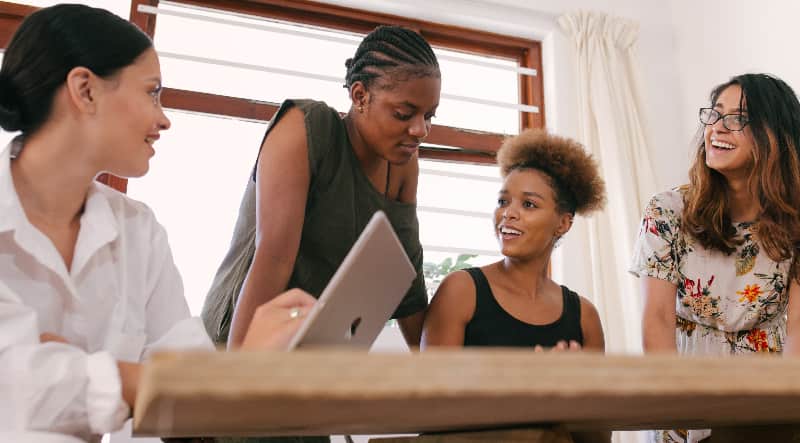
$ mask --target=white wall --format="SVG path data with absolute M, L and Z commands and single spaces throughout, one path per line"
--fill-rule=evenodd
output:
M 650 156 L 656 168 L 656 184 L 658 189 L 684 183 L 687 158 L 673 155 L 676 148 L 686 151 L 688 144 L 686 138 L 674 131 L 674 124 L 680 120 L 679 102 L 676 98 L 680 89 L 677 73 L 674 69 L 676 53 L 674 45 L 674 29 L 671 22 L 671 9 L 666 2 L 631 0 L 539 0 L 527 3 L 525 7 L 533 13 L 538 10 L 557 16 L 561 14 L 583 9 L 606 13 L 635 20 L 640 24 L 638 51 L 643 87 L 644 109 L 649 111 L 645 117 L 650 136 Z M 572 67 L 565 49 L 571 49 L 570 42 L 565 42 L 565 46 L 554 48 L 562 53 L 554 54 L 552 59 L 546 60 L 556 64 L 558 69 L 570 71 L 568 77 L 559 76 L 555 99 L 559 114 L 556 130 L 566 135 L 577 134 L 577 123 L 574 114 L 575 98 L 571 91 Z M 509 5 L 523 3 L 517 0 L 486 0 L 494 4 Z M 555 40 L 565 39 L 559 29 L 549 37 Z M 524 22 L 525 16 L 516 19 Z M 545 104 L 552 105 L 552 99 Z
M 798 31 L 798 18 L 800 14 L 800 3 L 795 0 L 773 0 L 762 2 L 747 0 L 671 0 L 669 4 L 675 34 L 676 64 L 680 86 L 679 106 L 681 110 L 680 131 L 681 135 L 692 134 L 697 128 L 696 109 L 708 104 L 708 94 L 713 87 L 725 81 L 731 76 L 747 72 L 764 72 L 774 74 L 783 79 L 797 91 L 800 86 L 800 58 L 797 53 Z

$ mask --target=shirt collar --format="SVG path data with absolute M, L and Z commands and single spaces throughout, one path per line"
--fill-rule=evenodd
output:
M 116 239 L 118 235 L 118 221 L 114 213 L 108 197 L 109 193 L 114 191 L 107 189 L 104 185 L 94 181 L 89 190 L 84 207 L 84 212 L 81 218 L 81 226 L 73 257 L 72 268 L 71 272 L 74 274 L 80 271 L 83 267 L 100 248 Z
M 0 155 L 0 232 L 15 231 L 15 240 L 22 247 L 36 256 L 39 261 L 46 264 L 55 270 L 64 269 L 63 262 L 51 243 L 48 248 L 41 244 L 45 237 L 28 221 L 20 202 L 11 176 L 10 165 L 11 159 L 17 156 L 23 145 L 22 136 L 18 136 L 7 145 Z M 115 191 L 107 190 L 101 183 L 93 182 L 87 194 L 78 238 L 73 256 L 71 273 L 79 272 L 97 250 L 106 244 L 116 239 L 118 232 L 118 222 L 108 197 Z M 60 263 L 53 263 L 57 259 Z

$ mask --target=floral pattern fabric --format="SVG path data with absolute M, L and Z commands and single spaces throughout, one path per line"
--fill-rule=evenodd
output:
M 676 341 L 678 353 L 685 355 L 733 355 L 760 352 L 781 353 L 786 335 L 786 308 L 788 301 L 788 274 L 791 260 L 775 262 L 760 248 L 756 238 L 757 225 L 750 223 L 735 223 L 736 234 L 744 241 L 731 255 L 705 248 L 680 229 L 684 204 L 682 191 L 672 190 L 654 196 L 646 208 L 635 250 L 630 272 L 640 277 L 649 276 L 676 284 Z M 704 431 L 659 431 L 656 441 L 675 442 L 698 441 L 709 434 Z

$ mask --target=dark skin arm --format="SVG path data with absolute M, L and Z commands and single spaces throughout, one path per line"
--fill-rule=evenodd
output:
M 604 334 L 598 312 L 592 303 L 584 297 L 580 297 L 581 313 L 580 323 L 583 336 L 583 345 L 573 340 L 568 341 L 564 340 L 560 341 L 553 347 L 548 350 L 558 352 L 565 351 L 572 351 L 589 350 L 603 353 L 605 351 Z M 538 345 L 533 349 L 537 352 L 545 352 L 546 349 Z
M 301 110 L 294 108 L 288 111 L 272 130 L 263 143 L 257 166 L 256 250 L 253 261 L 246 277 L 234 311 L 228 344 L 229 348 L 239 348 L 257 307 L 271 300 L 286 288 L 297 257 L 304 220 L 305 207 L 310 181 L 308 154 L 304 116 Z M 282 214 L 278 218 L 273 214 Z
M 604 334 L 598 312 L 594 305 L 584 297 L 580 297 L 581 311 L 581 327 L 583 334 L 584 341 L 582 349 L 601 352 L 605 352 Z
M 594 305 L 584 297 L 580 297 L 581 309 L 581 327 L 583 334 L 584 341 L 582 349 L 601 353 L 605 351 L 604 334 L 598 312 Z M 582 431 L 570 433 L 576 443 L 590 443 L 611 442 L 611 431 Z
M 393 179 L 390 176 L 389 194 L 391 195 L 393 189 L 399 188 L 396 199 L 401 202 L 406 203 L 416 203 L 416 199 L 419 171 L 418 158 L 415 154 L 409 162 L 401 166 L 391 166 L 393 175 L 396 171 L 401 183 L 395 184 Z M 420 345 L 425 312 L 424 310 L 409 316 L 397 319 L 405 340 L 409 347 L 413 349 Z
M 404 338 L 410 349 L 414 349 L 420 346 L 423 324 L 425 316 L 425 312 L 424 310 L 411 315 L 397 319 L 399 325 Z
M 443 347 L 463 347 L 465 329 L 474 314 L 476 306 L 476 288 L 469 274 L 464 271 L 457 271 L 447 276 L 440 284 L 434 296 L 425 318 L 422 336 L 422 348 L 442 346 Z

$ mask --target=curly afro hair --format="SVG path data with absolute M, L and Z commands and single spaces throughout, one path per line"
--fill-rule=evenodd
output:
M 594 211 L 603 209 L 605 202 L 605 184 L 600 175 L 598 165 L 592 156 L 586 152 L 581 144 L 571 139 L 550 134 L 540 129 L 529 129 L 516 136 L 506 139 L 497 154 L 497 159 L 503 179 L 516 169 L 535 169 L 545 174 L 549 179 L 555 195 L 557 207 L 561 212 L 576 213 L 586 215 Z

